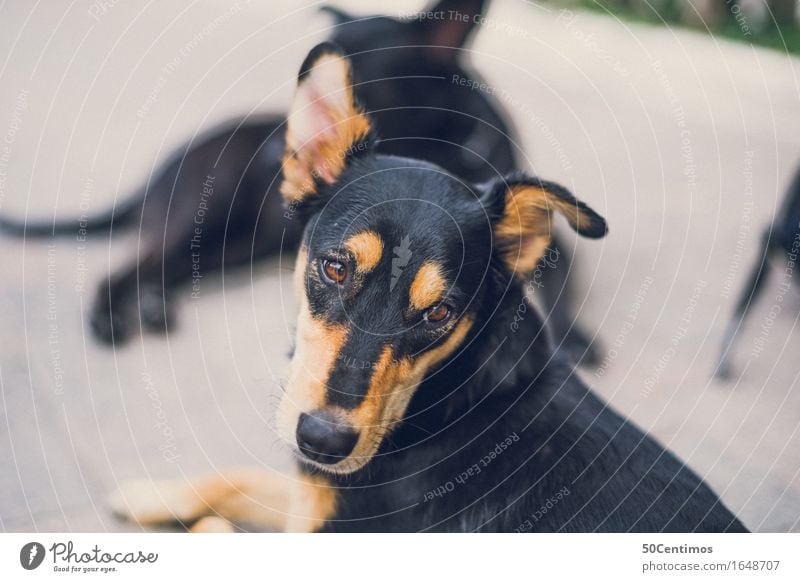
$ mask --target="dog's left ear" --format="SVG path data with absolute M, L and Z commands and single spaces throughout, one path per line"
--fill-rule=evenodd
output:
M 309 54 L 302 65 L 298 78 L 298 83 L 287 121 L 286 140 L 286 150 L 283 160 L 284 181 L 281 188 L 285 201 L 290 205 L 306 202 L 317 194 L 321 185 L 335 182 L 345 167 L 350 158 L 368 149 L 371 127 L 369 119 L 359 106 L 354 95 L 351 64 L 341 49 L 335 44 L 326 42 L 318 45 Z
M 551 241 L 554 225 L 553 217 L 556 212 L 563 215 L 569 224 L 578 234 L 590 238 L 601 238 L 607 234 L 606 220 L 585 204 L 576 198 L 566 188 L 551 182 L 516 174 L 486 185 L 486 189 L 481 199 L 493 223 L 493 243 L 498 256 L 509 271 L 522 279 L 535 269 Z

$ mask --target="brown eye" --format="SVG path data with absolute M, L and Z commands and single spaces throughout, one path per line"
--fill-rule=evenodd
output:
M 342 285 L 345 281 L 347 277 L 347 268 L 343 263 L 332 260 L 322 260 L 322 270 L 325 278 L 328 282 L 339 285 Z
M 428 309 L 422 314 L 426 322 L 439 324 L 447 320 L 451 314 L 451 308 L 446 304 L 440 304 L 436 306 Z

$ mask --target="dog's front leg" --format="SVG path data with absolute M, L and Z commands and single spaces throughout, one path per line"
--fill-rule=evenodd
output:
M 297 475 L 286 475 L 266 470 L 243 469 L 190 481 L 157 481 L 141 480 L 127 483 L 111 496 L 110 503 L 115 513 L 142 525 L 153 525 L 178 521 L 186 523 L 197 521 L 191 531 L 210 532 L 233 531 L 226 521 L 248 522 L 276 531 L 308 532 L 318 530 L 333 513 L 335 505 L 335 491 L 325 479 L 301 473 Z
M 337 501 L 337 493 L 336 489 L 329 480 L 319 475 L 311 475 L 301 470 L 296 481 L 290 491 L 290 514 L 287 519 L 286 532 L 302 533 L 319 531 L 335 514 Z
M 268 470 L 242 469 L 193 480 L 169 480 L 165 481 L 137 480 L 125 484 L 110 497 L 111 509 L 119 515 L 142 525 L 152 525 L 179 521 L 187 523 L 211 516 L 233 521 L 246 521 L 279 531 L 285 530 L 287 526 L 289 506 L 289 493 L 292 477 Z M 210 525 L 211 521 L 204 520 L 197 524 L 201 529 Z
M 190 528 L 190 533 L 234 533 L 235 531 L 234 526 L 228 521 L 222 518 L 212 516 L 208 516 L 201 519 Z

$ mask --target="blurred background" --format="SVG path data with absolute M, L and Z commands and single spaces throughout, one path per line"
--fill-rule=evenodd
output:
M 609 0 L 602 2 L 591 0 L 554 0 L 550 3 L 566 6 L 575 6 L 633 21 L 659 24 L 684 26 L 730 39 L 739 39 L 755 45 L 773 47 L 780 50 L 796 53 L 800 50 L 800 32 L 798 28 L 798 0 Z
M 608 219 L 612 233 L 605 240 L 579 242 L 573 267 L 582 322 L 597 333 L 602 365 L 580 371 L 587 383 L 701 474 L 748 527 L 761 531 L 800 531 L 800 335 L 798 287 L 778 300 L 781 272 L 772 273 L 762 300 L 754 307 L 735 349 L 736 374 L 728 383 L 711 379 L 721 336 L 751 264 L 760 252 L 760 234 L 771 221 L 800 157 L 800 71 L 797 2 L 790 0 L 633 0 L 553 2 L 492 1 L 468 55 L 475 70 L 499 90 L 498 98 L 514 124 L 524 165 L 544 178 L 564 183 Z M 125 479 L 193 476 L 244 464 L 287 469 L 290 458 L 274 432 L 274 414 L 293 329 L 290 265 L 274 261 L 233 277 L 205 279 L 199 298 L 179 302 L 179 326 L 166 337 L 146 335 L 115 351 L 95 344 L 85 320 L 97 284 L 113 267 L 132 260 L 140 243 L 132 233 L 110 245 L 103 241 L 0 239 L 0 531 L 80 531 L 136 530 L 110 515 L 104 496 Z M 178 144 L 231 117 L 286 109 L 305 52 L 329 34 L 333 22 L 315 3 L 284 0 L 155 2 L 119 0 L 31 3 L 19 0 L 0 4 L 0 212 L 27 217 L 67 217 L 103 209 L 129 195 Z M 423 2 L 338 1 L 333 4 L 357 14 L 405 15 L 425 7 Z

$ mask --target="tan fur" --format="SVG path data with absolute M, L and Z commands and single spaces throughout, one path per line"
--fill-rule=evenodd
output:
M 407 360 L 395 361 L 393 357 L 393 351 L 391 346 L 386 346 L 374 367 L 374 371 L 366 394 L 363 401 L 358 408 L 348 414 L 348 419 L 358 431 L 370 432 L 376 427 L 386 405 L 387 397 L 392 390 L 397 387 L 398 381 L 401 377 L 408 377 L 410 364 Z M 365 440 L 362 435 L 361 440 Z
M 235 531 L 231 523 L 221 518 L 209 516 L 201 519 L 190 528 L 190 533 L 232 533 Z
M 336 508 L 336 490 L 327 479 L 321 476 L 314 476 L 302 474 L 292 488 L 291 503 L 291 514 L 288 520 L 286 531 L 296 533 L 304 533 L 317 531 L 324 525 L 325 521 L 334 515 Z
M 327 382 L 348 335 L 348 329 L 343 326 L 326 324 L 315 319 L 310 312 L 307 300 L 303 294 L 297 325 L 295 354 L 290 363 L 289 379 L 279 407 L 277 417 L 278 431 L 287 442 L 294 443 L 296 424 L 301 413 L 317 410 L 325 404 Z
M 499 246 L 503 249 L 502 256 L 508 267 L 517 275 L 523 277 L 535 268 L 551 242 L 552 234 L 552 211 L 559 208 L 562 212 L 572 208 L 572 214 L 576 215 L 575 208 L 540 188 L 524 185 L 511 187 L 506 194 L 506 204 L 504 216 L 495 227 L 495 235 Z M 574 217 L 575 222 L 579 219 Z
M 435 305 L 441 300 L 446 289 L 446 282 L 443 274 L 441 265 L 431 261 L 425 261 L 416 274 L 410 287 L 410 305 L 412 309 L 421 310 L 426 309 Z
M 383 253 L 384 246 L 383 241 L 379 235 L 373 231 L 367 230 L 354 235 L 349 238 L 345 241 L 344 245 L 352 254 L 356 262 L 357 270 L 362 273 L 367 273 L 373 270 L 379 263 Z
M 278 432 L 287 443 L 294 443 L 297 422 L 301 413 L 314 411 L 325 404 L 327 381 L 346 341 L 348 330 L 345 326 L 327 324 L 314 318 L 310 311 L 304 285 L 308 259 L 308 251 L 304 246 L 298 255 L 294 277 L 295 294 L 300 307 L 297 321 L 295 354 L 290 363 L 288 383 L 277 412 L 277 420 Z
M 305 295 L 305 280 L 308 261 L 308 248 L 304 245 L 299 249 L 295 264 L 295 269 L 293 275 L 293 289 L 296 301 L 300 301 Z
M 336 491 L 324 477 L 301 474 L 285 475 L 272 471 L 256 469 L 243 469 L 221 474 L 217 474 L 191 481 L 140 481 L 129 483 L 112 496 L 112 506 L 117 512 L 142 525 L 152 525 L 179 520 L 186 522 L 198 520 L 190 531 L 199 533 L 222 533 L 235 531 L 229 522 L 252 523 L 274 531 L 309 532 L 318 530 L 334 513 L 336 505 Z
M 286 137 L 286 153 L 283 159 L 284 181 L 280 189 L 288 203 L 296 203 L 315 193 L 317 180 L 330 184 L 342 173 L 349 150 L 364 140 L 370 131 L 369 118 L 356 106 L 352 85 L 352 75 L 349 63 L 346 59 L 334 54 L 320 56 L 312 69 L 298 85 L 288 118 Z
M 150 525 L 178 520 L 189 522 L 208 516 L 214 516 L 226 520 L 256 523 L 272 530 L 286 530 L 289 513 L 291 478 L 276 472 L 257 469 L 240 469 L 221 474 L 215 474 L 192 481 L 179 480 L 169 481 L 157 481 L 143 480 L 130 482 L 117 491 L 109 500 L 114 511 L 142 525 Z M 215 522 L 208 522 L 199 529 L 211 528 Z

